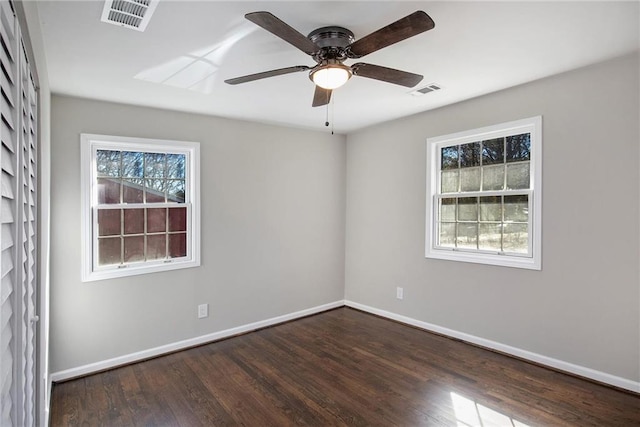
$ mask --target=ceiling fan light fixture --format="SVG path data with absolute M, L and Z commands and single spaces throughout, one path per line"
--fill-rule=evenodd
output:
M 345 84 L 351 77 L 352 73 L 349 67 L 341 64 L 328 64 L 317 68 L 311 71 L 310 76 L 311 80 L 318 86 L 324 89 L 331 90 L 338 88 Z

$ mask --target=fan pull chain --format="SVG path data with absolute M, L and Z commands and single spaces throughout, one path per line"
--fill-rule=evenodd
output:
M 334 116 L 335 110 L 334 106 L 335 100 L 335 93 L 334 95 L 326 105 L 325 116 L 325 125 L 327 128 L 331 124 L 331 134 L 334 135 Z M 329 120 L 329 109 L 331 109 L 331 122 Z
M 333 95 L 331 99 L 331 134 L 334 135 L 334 122 L 335 104 L 335 94 Z
M 325 126 L 328 127 L 329 125 L 329 103 L 327 103 L 326 106 L 326 111 Z

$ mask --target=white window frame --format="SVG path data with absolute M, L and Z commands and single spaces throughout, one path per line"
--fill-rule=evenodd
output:
M 82 281 L 85 282 L 122 277 L 200 266 L 200 144 L 196 142 L 176 141 L 91 134 L 81 134 L 81 200 L 82 212 L 81 216 L 82 236 Z M 107 150 L 172 153 L 186 155 L 185 188 L 185 203 L 187 207 L 187 257 L 107 266 L 97 266 L 97 214 L 98 202 L 96 159 L 96 150 Z M 149 204 L 135 204 L 130 207 L 149 207 Z
M 542 116 L 537 116 L 524 119 L 436 137 L 427 138 L 427 181 L 425 257 L 430 258 L 528 269 L 541 270 L 542 238 L 542 170 L 541 166 L 542 152 Z M 507 254 L 500 252 L 437 247 L 438 198 L 441 194 L 440 188 L 441 147 L 462 144 L 530 132 L 530 188 L 519 193 L 529 195 L 529 253 L 525 255 Z M 507 192 L 487 192 L 468 193 L 468 195 L 490 196 Z M 451 193 L 452 197 L 467 195 L 466 193 Z

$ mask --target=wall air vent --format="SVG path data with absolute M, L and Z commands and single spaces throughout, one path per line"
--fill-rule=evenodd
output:
M 417 96 L 421 96 L 428 93 L 442 89 L 441 85 L 435 83 L 431 83 L 419 89 L 410 92 L 411 95 Z
M 103 10 L 101 21 L 104 22 L 140 31 L 144 31 L 157 5 L 159 0 L 106 0 Z

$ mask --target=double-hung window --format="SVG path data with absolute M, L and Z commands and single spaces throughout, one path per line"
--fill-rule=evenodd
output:
M 87 281 L 199 266 L 199 143 L 81 134 L 82 151 L 83 259 L 82 279 Z
M 541 269 L 541 116 L 484 128 L 427 139 L 429 176 L 426 234 L 426 257 L 534 269 Z

